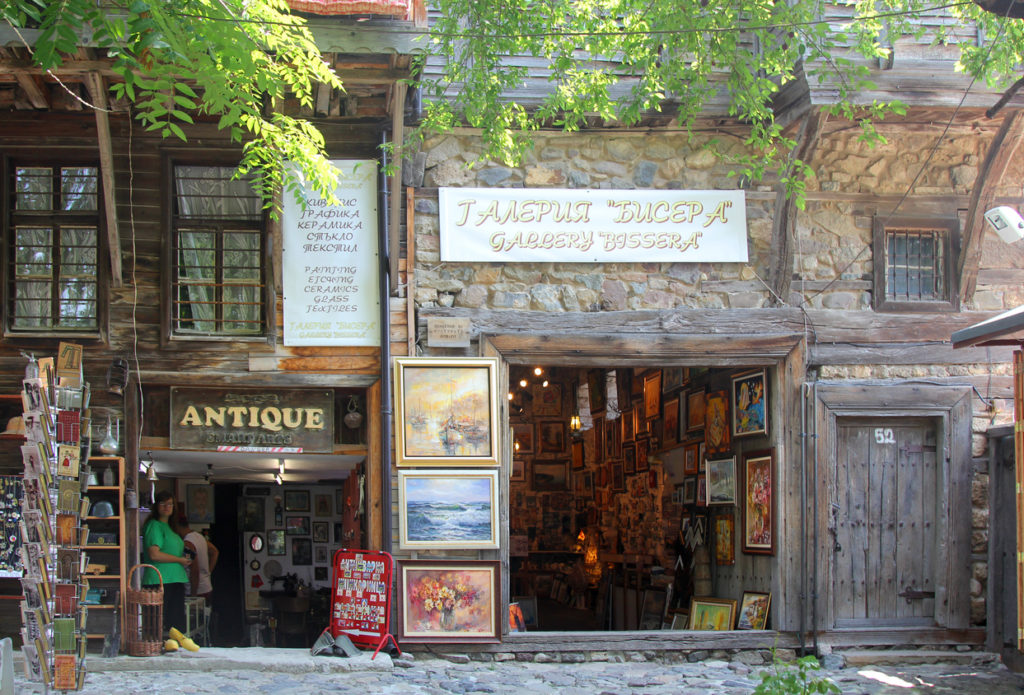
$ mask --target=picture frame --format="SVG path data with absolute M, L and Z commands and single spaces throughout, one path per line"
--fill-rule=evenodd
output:
M 673 615 L 670 629 L 675 630 L 685 630 L 689 629 L 689 614 L 684 612 L 678 612 Z
M 406 560 L 399 561 L 398 622 L 398 640 L 413 643 L 439 642 L 456 643 L 462 642 L 497 643 L 500 637 L 500 561 L 460 560 Z M 440 600 L 442 591 L 447 600 Z
M 329 543 L 329 524 L 325 521 L 312 521 L 312 541 L 316 543 Z
M 699 442 L 692 442 L 684 446 L 684 453 L 683 462 L 684 460 L 683 471 L 684 475 L 696 475 L 700 471 L 698 458 L 699 454 Z
M 571 467 L 573 471 L 583 470 L 585 467 L 585 457 L 584 442 L 579 439 L 574 439 L 571 443 Z
M 620 415 L 622 426 L 622 433 L 621 440 L 623 444 L 629 443 L 635 441 L 635 436 L 636 432 L 635 425 L 635 415 L 633 407 L 622 411 Z
M 625 492 L 625 482 L 622 462 L 618 461 L 610 463 L 611 483 L 612 490 L 616 492 Z
M 568 459 L 546 460 L 534 459 L 531 466 L 531 486 L 534 491 L 563 491 L 568 489 L 568 470 L 569 464 Z
M 646 420 L 656 418 L 660 413 L 661 399 L 661 381 L 662 375 L 659 369 L 644 376 L 643 381 L 644 416 Z
M 742 548 L 744 553 L 773 555 L 775 551 L 774 484 L 774 449 L 745 453 L 743 464 L 744 494 L 742 506 Z
M 643 630 L 660 630 L 667 610 L 670 593 L 670 588 L 652 588 L 644 590 L 641 604 L 640 617 L 638 629 Z
M 737 603 L 735 599 L 731 599 L 704 597 L 693 597 L 690 603 L 690 621 L 689 630 L 713 630 L 717 631 L 732 630 L 735 622 L 736 607 Z
M 286 533 L 285 529 L 269 529 L 267 532 L 267 552 L 268 556 L 282 556 L 286 555 Z
M 705 407 L 706 387 L 689 390 L 686 394 L 686 431 L 689 433 L 703 430 L 705 426 Z
M 399 548 L 404 549 L 497 549 L 499 544 L 498 501 L 498 470 L 489 469 L 399 469 L 398 474 L 399 524 Z
M 667 367 L 662 370 L 662 377 L 661 390 L 663 394 L 670 394 L 683 386 L 686 382 L 687 368 L 683 367 Z
M 398 357 L 394 359 L 396 467 L 444 465 L 495 466 L 499 465 L 497 430 L 497 358 Z
M 621 424 L 613 420 L 605 420 L 605 458 L 616 458 L 621 456 L 621 450 L 622 446 L 621 437 Z
M 330 494 L 316 494 L 314 500 L 314 515 L 318 517 L 330 517 L 334 515 L 332 507 L 332 498 Z
M 289 516 L 285 518 L 286 523 L 285 527 L 286 535 L 291 536 L 306 536 L 310 535 L 310 521 L 309 517 L 303 516 Z
M 696 480 L 696 497 L 695 502 L 698 507 L 707 507 L 707 501 L 706 476 L 699 475 Z
M 716 564 L 720 566 L 735 565 L 735 525 L 733 513 L 729 512 L 715 514 L 712 520 L 715 538 L 715 556 Z
M 679 443 L 679 407 L 680 403 L 678 397 L 665 402 L 664 406 L 663 421 L 663 432 L 662 447 L 667 449 L 673 447 Z
M 510 479 L 511 482 L 526 482 L 525 467 L 525 461 L 521 459 L 513 459 L 511 466 Z
M 636 448 L 636 472 L 646 472 L 649 468 L 650 439 L 638 439 L 635 444 Z
M 214 523 L 215 515 L 215 506 L 212 486 L 205 484 L 187 484 L 186 489 L 186 511 L 188 523 L 209 524 Z
M 604 434 L 605 436 L 604 420 L 603 416 L 598 416 L 593 418 L 593 426 L 591 430 L 594 438 L 594 451 L 597 458 L 600 459 L 604 450 Z
M 732 377 L 732 433 L 734 437 L 768 435 L 768 405 L 767 372 L 764 368 L 757 371 Z
M 309 512 L 310 508 L 310 490 L 287 489 L 284 492 L 284 509 L 288 512 Z
M 260 497 L 256 497 L 244 496 L 241 500 L 239 507 L 240 517 L 240 531 L 248 531 L 263 532 L 266 526 L 265 519 L 265 510 L 266 504 L 264 498 Z
M 727 458 L 707 461 L 705 474 L 707 479 L 706 487 L 707 491 L 707 501 L 709 506 L 720 505 L 735 505 L 737 500 L 736 487 L 736 456 Z
M 767 628 L 771 599 L 771 592 L 744 591 L 739 605 L 736 630 L 763 630 Z
M 524 624 L 527 629 L 537 628 L 539 624 L 538 621 L 537 596 L 516 596 L 512 598 L 512 602 L 516 603 L 520 606 L 523 616 Z
M 533 417 L 562 417 L 563 413 L 563 396 L 561 384 L 549 383 L 546 387 L 539 384 L 534 384 L 532 388 L 532 394 L 533 398 L 531 404 Z
M 684 479 L 682 493 L 682 497 L 681 501 L 683 505 L 690 504 L 694 504 L 696 500 L 697 482 L 697 478 L 692 476 Z
M 326 545 L 316 545 L 314 548 L 314 564 L 319 565 L 328 565 L 331 561 L 330 547 Z
M 624 445 L 622 450 L 623 458 L 623 470 L 625 475 L 631 475 L 637 473 L 636 452 L 636 444 L 630 444 L 628 445 Z
M 590 409 L 592 414 L 600 413 L 605 410 L 607 397 L 605 379 L 605 371 L 602 369 L 593 369 L 587 372 L 588 389 L 590 402 Z
M 333 533 L 334 541 L 335 545 L 341 546 L 344 545 L 344 524 L 341 522 L 333 522 Z
M 542 421 L 538 423 L 538 450 L 540 454 L 560 454 L 566 452 L 566 432 L 567 428 L 565 422 L 559 420 L 557 421 Z
M 533 454 L 535 450 L 534 437 L 534 427 L 532 422 L 530 423 L 512 423 L 511 426 L 513 437 L 513 453 L 516 455 Z M 518 443 L 518 448 L 514 445 Z
M 314 569 L 314 581 L 328 581 L 328 567 L 322 566 L 315 566 Z
M 313 564 L 312 559 L 312 540 L 309 538 L 301 538 L 297 537 L 291 539 L 292 545 L 292 552 L 291 561 L 293 566 L 310 566 Z
M 705 402 L 705 440 L 707 448 L 707 453 L 711 455 L 720 454 L 728 452 L 731 446 L 731 429 L 729 417 L 729 393 L 723 389 L 706 394 Z

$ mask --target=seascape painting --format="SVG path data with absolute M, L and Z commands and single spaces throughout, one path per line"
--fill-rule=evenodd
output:
M 432 470 L 399 471 L 400 519 L 400 547 L 404 549 L 498 549 L 497 497 L 498 471 L 478 471 L 431 469 Z
M 490 359 L 397 358 L 395 366 L 396 395 L 398 403 L 397 436 L 398 465 L 497 465 L 495 360 Z

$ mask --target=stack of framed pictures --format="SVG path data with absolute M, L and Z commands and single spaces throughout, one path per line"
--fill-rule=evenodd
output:
M 499 458 L 497 420 L 497 360 L 489 358 L 453 358 L 407 357 L 394 359 L 399 510 L 399 548 L 405 551 L 482 551 L 499 549 Z M 499 561 L 441 559 L 399 561 L 399 638 L 414 642 L 498 641 L 500 633 L 499 610 Z

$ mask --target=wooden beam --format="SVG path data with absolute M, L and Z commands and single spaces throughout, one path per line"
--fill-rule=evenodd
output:
M 121 250 L 116 203 L 114 176 L 114 167 L 109 119 L 109 106 L 106 83 L 103 77 L 95 73 L 90 73 L 86 78 L 96 120 L 98 146 L 100 157 L 102 187 L 106 222 L 108 249 L 110 257 L 111 286 L 119 289 L 122 285 L 122 273 Z
M 792 240 L 795 235 L 795 228 L 798 211 L 795 199 L 787 194 L 786 183 L 779 181 L 770 249 L 770 265 L 768 275 L 768 285 L 777 304 L 788 304 L 793 272 L 793 253 Z M 790 154 L 789 165 L 798 160 L 805 162 L 810 158 L 818 142 L 827 114 L 819 108 L 813 108 L 804 116 L 797 139 L 797 143 Z
M 415 349 L 417 331 L 415 312 L 415 190 L 412 186 L 406 188 L 406 281 L 407 321 L 408 330 L 407 339 L 407 350 L 406 354 L 411 356 L 417 354 Z
M 19 85 L 26 94 L 33 107 L 37 109 L 48 109 L 50 105 L 45 93 L 37 80 L 39 79 L 36 75 L 27 74 L 17 74 L 16 79 Z
M 390 269 L 390 290 L 393 294 L 397 288 L 399 279 L 398 272 L 401 220 L 400 212 L 403 197 L 400 192 L 402 180 L 402 164 L 403 158 L 401 152 L 404 139 L 404 107 L 407 85 L 403 82 L 397 82 L 390 88 L 391 102 L 390 107 L 391 117 L 392 141 L 396 146 L 391 163 L 394 173 L 390 178 L 389 191 L 389 205 L 388 254 Z
M 989 148 L 974 185 L 968 207 L 957 270 L 959 276 L 961 302 L 968 302 L 976 290 L 985 226 L 984 213 L 992 203 L 995 191 L 1002 179 L 1010 162 L 1024 135 L 1024 112 L 1016 110 L 1007 114 Z

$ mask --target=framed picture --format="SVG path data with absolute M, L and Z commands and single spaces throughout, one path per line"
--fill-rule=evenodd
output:
M 339 522 L 335 522 L 333 525 L 333 531 L 334 543 L 339 546 L 343 545 L 344 539 L 344 527 L 343 523 Z
M 770 593 L 744 591 L 742 597 L 738 611 L 737 630 L 762 630 L 766 629 L 770 607 L 771 597 Z
M 543 421 L 538 424 L 539 436 L 539 452 L 542 454 L 557 454 L 564 453 L 566 449 L 566 423 L 562 421 Z
M 290 536 L 299 536 L 310 535 L 310 521 L 309 517 L 301 516 L 290 516 L 286 518 L 286 534 Z
M 707 501 L 706 476 L 697 476 L 696 499 L 696 506 L 707 506 Z
M 559 384 L 550 383 L 545 387 L 535 383 L 532 388 L 532 413 L 534 417 L 561 417 L 563 413 L 562 406 L 562 389 Z
M 661 371 L 659 370 L 644 376 L 643 385 L 644 419 L 652 419 L 657 417 L 660 412 L 661 380 Z
M 767 415 L 767 393 L 766 370 L 760 370 L 756 372 L 737 376 L 732 379 L 732 430 L 733 436 L 737 437 L 768 434 Z
M 314 568 L 314 581 L 328 581 L 328 567 L 318 566 Z
M 597 458 L 600 458 L 604 449 L 604 436 L 605 434 L 604 421 L 603 417 L 598 416 L 593 418 L 593 426 L 591 430 L 594 437 L 594 451 Z
M 715 514 L 713 518 L 713 526 L 715 537 L 715 552 L 716 564 L 720 566 L 735 564 L 734 516 L 731 512 Z
M 699 464 L 698 460 L 699 452 L 699 442 L 693 442 L 684 446 L 684 464 L 683 471 L 685 475 L 696 475 L 699 471 Z
M 335 510 L 338 515 L 342 515 L 346 506 L 345 501 L 344 487 L 338 487 L 335 491 Z
M 701 388 L 688 391 L 686 395 L 686 432 L 694 432 L 702 430 L 705 425 L 705 388 Z
M 285 511 L 294 512 L 308 512 L 310 509 L 310 494 L 309 490 L 285 490 L 284 495 L 284 503 Z
M 694 504 L 696 500 L 697 482 L 697 477 L 688 477 L 684 479 L 682 493 L 681 504 Z
M 399 561 L 399 640 L 410 642 L 498 642 L 500 633 L 500 574 L 498 561 L 424 561 Z
M 618 458 L 621 454 L 621 424 L 614 420 L 606 420 L 605 435 L 604 441 L 605 443 L 605 458 Z
M 403 549 L 497 549 L 499 528 L 497 514 L 498 470 L 434 469 L 398 470 L 399 514 L 399 547 Z
M 678 612 L 673 615 L 671 626 L 671 630 L 684 630 L 689 629 L 689 616 L 686 612 L 680 613 Z
M 582 440 L 573 440 L 571 444 L 571 466 L 573 471 L 582 470 L 585 468 L 584 443 Z
M 636 468 L 637 472 L 643 472 L 649 470 L 649 448 L 650 444 L 649 439 L 640 439 L 636 441 Z
M 271 529 L 267 531 L 267 552 L 269 556 L 282 556 L 286 555 L 286 540 L 285 529 Z
M 525 626 L 529 629 L 538 627 L 538 621 L 537 596 L 517 596 L 512 598 L 512 601 L 518 604 L 522 612 Z
M 773 450 L 746 453 L 744 460 L 744 495 L 742 507 L 743 541 L 743 552 L 753 554 L 774 554 L 774 532 L 775 524 L 773 508 L 774 480 Z
M 622 427 L 622 438 L 621 440 L 623 444 L 635 441 L 635 417 L 633 407 L 626 410 L 623 410 L 620 416 Z
M 214 522 L 214 499 L 212 486 L 204 484 L 188 484 L 186 488 L 187 519 L 191 523 L 209 524 Z
M 292 538 L 292 556 L 291 558 L 293 566 L 307 566 L 312 565 L 312 541 L 308 538 Z
M 629 475 L 636 473 L 637 469 L 636 458 L 636 444 L 623 445 L 623 466 L 624 474 Z
M 686 373 L 687 371 L 685 367 L 670 367 L 662 370 L 662 378 L 661 389 L 663 394 L 669 394 L 682 387 L 686 380 Z
M 333 516 L 332 501 L 330 494 L 318 494 L 315 496 L 314 511 L 314 515 L 318 517 L 329 517 Z
M 731 630 L 735 621 L 736 600 L 732 599 L 708 598 L 692 598 L 690 605 L 690 630 Z
M 261 497 L 247 497 L 242 497 L 242 502 L 240 506 L 241 516 L 240 530 L 262 532 L 266 528 L 265 517 L 265 499 Z
M 641 606 L 639 630 L 660 630 L 668 605 L 669 591 L 665 589 L 658 589 L 652 588 L 644 591 Z
M 679 399 L 676 398 L 664 403 L 663 425 L 663 433 L 662 448 L 668 448 L 674 446 L 679 442 Z
M 314 521 L 312 524 L 312 541 L 318 543 L 329 543 L 329 524 L 325 521 Z
M 587 374 L 589 398 L 590 398 L 590 409 L 592 413 L 599 413 L 605 411 L 607 395 L 604 370 L 600 369 L 592 369 Z
M 526 479 L 525 474 L 525 461 L 521 459 L 513 459 L 511 468 L 510 481 L 515 482 L 525 482 Z
M 325 565 L 330 564 L 331 560 L 330 547 L 326 545 L 318 545 L 314 547 L 314 563 L 317 565 Z
M 725 459 L 707 461 L 706 468 L 708 505 L 730 505 L 736 503 L 736 456 Z
M 532 489 L 539 491 L 562 491 L 568 489 L 568 460 L 540 460 L 534 459 L 531 466 L 532 482 Z
M 625 492 L 625 483 L 622 462 L 615 461 L 610 464 L 611 480 L 611 486 L 614 492 Z
M 707 394 L 705 401 L 705 438 L 708 454 L 719 454 L 728 452 L 731 444 L 728 398 L 728 393 L 724 389 Z
M 394 360 L 396 415 L 396 466 L 437 465 L 498 465 L 496 358 L 471 358 L 401 357 Z
M 530 454 L 534 453 L 534 429 L 532 423 L 512 423 L 511 427 L 513 435 L 513 453 L 516 455 Z
M 706 445 L 704 439 L 699 442 L 697 461 L 698 465 L 698 472 L 702 472 L 705 470 L 707 457 L 706 456 Z

